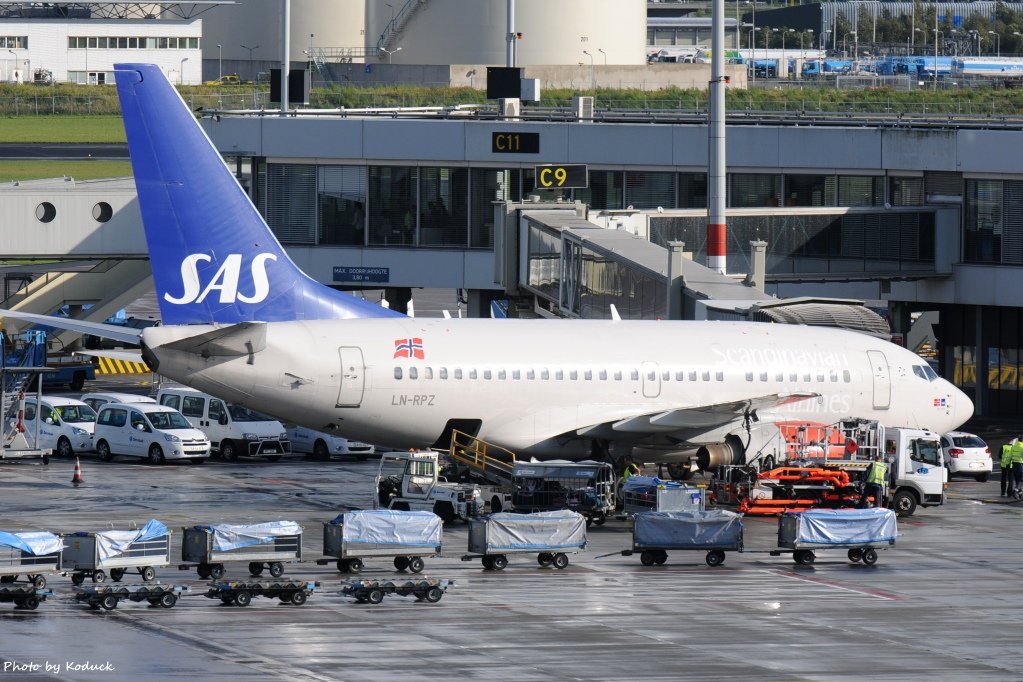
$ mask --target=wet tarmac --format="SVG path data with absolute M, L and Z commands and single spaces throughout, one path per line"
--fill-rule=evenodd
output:
M 622 520 L 589 529 L 589 547 L 563 571 L 537 566 L 535 555 L 512 556 L 504 572 L 484 572 L 479 562 L 460 561 L 468 539 L 464 523 L 445 528 L 444 557 L 427 559 L 424 574 L 457 581 L 436 605 L 391 595 L 378 605 L 360 604 L 339 594 L 342 577 L 332 564 L 321 567 L 322 524 L 344 509 L 370 506 L 375 463 L 341 460 L 149 465 L 121 460 L 105 464 L 83 456 L 84 486 L 71 486 L 73 461 L 0 463 L 3 497 L 0 530 L 43 529 L 60 532 L 122 528 L 157 518 L 173 529 L 171 565 L 156 569 L 159 582 L 192 586 L 172 610 L 124 601 L 113 611 L 92 610 L 72 600 L 69 578 L 48 576 L 56 595 L 31 612 L 0 603 L 0 679 L 118 680 L 123 679 L 190 680 L 633 680 L 725 679 L 800 680 L 894 679 L 989 680 L 1020 679 L 1023 655 L 1015 642 L 1023 620 L 1013 596 L 1020 574 L 1022 505 L 998 498 L 998 481 L 954 480 L 949 503 L 900 522 L 900 540 L 872 567 L 847 562 L 844 551 L 819 552 L 816 564 L 797 567 L 789 557 L 769 557 L 776 535 L 775 519 L 746 519 L 746 553 L 730 553 L 722 567 L 707 567 L 702 552 L 673 552 L 664 566 L 643 567 L 637 557 L 601 556 L 629 547 L 630 526 Z M 321 582 L 303 607 L 258 597 L 245 609 L 203 597 L 205 585 L 193 570 L 179 571 L 181 526 L 203 523 L 252 523 L 290 519 L 304 527 L 304 562 L 286 565 L 285 577 Z M 362 578 L 407 579 L 385 559 L 368 559 Z M 227 564 L 227 578 L 247 578 L 246 564 Z M 125 584 L 139 583 L 138 575 L 128 574 Z

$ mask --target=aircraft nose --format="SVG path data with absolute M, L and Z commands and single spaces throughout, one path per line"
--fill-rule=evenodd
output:
M 948 430 L 955 430 L 961 426 L 974 416 L 974 404 L 968 395 L 950 383 L 950 393 L 954 402 L 953 405 L 953 414 L 957 423 Z

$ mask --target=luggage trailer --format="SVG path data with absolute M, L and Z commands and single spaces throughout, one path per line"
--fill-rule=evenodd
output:
M 583 551 L 586 546 L 586 518 L 576 512 L 566 510 L 555 512 L 542 512 L 531 514 L 499 513 L 471 520 L 468 541 L 468 553 L 461 557 L 462 561 L 471 561 L 479 557 L 485 570 L 502 570 L 508 565 L 508 556 L 514 554 L 536 554 L 538 564 L 542 567 L 553 566 L 558 569 L 565 569 L 569 564 L 568 554 Z
M 120 550 L 104 557 L 100 547 L 107 534 L 103 532 L 94 533 L 82 532 L 64 536 L 65 545 L 61 562 L 62 569 L 71 573 L 72 582 L 76 585 L 81 585 L 88 576 L 95 583 L 105 582 L 107 575 L 115 582 L 120 581 L 129 569 L 136 570 L 144 582 L 152 582 L 156 576 L 155 567 L 170 565 L 170 531 L 154 538 L 138 540 L 128 544 Z
M 279 535 L 263 539 L 259 542 L 229 549 L 216 549 L 215 536 L 215 527 L 207 526 L 183 527 L 182 561 L 187 563 L 178 564 L 179 570 L 188 570 L 194 567 L 200 578 L 218 580 L 225 575 L 225 562 L 248 562 L 249 573 L 254 577 L 259 576 L 265 568 L 271 577 L 278 578 L 284 574 L 284 563 L 302 561 L 302 533 Z

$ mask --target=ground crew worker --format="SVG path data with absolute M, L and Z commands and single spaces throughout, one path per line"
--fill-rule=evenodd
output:
M 1010 442 L 1004 443 L 1001 448 L 1000 462 L 1001 474 L 1001 497 L 1010 496 L 1013 488 L 1013 479 L 1011 455 L 1013 445 L 1017 442 L 1017 438 Z
M 617 482 L 616 489 L 616 507 L 623 508 L 624 504 L 623 489 L 625 482 L 632 476 L 641 474 L 639 466 L 632 461 L 631 458 L 625 458 L 626 463 L 623 472 Z
M 1013 482 L 1013 486 L 1009 494 L 1019 493 L 1023 488 L 1023 438 L 1017 438 L 1010 451 L 1010 459 L 1012 466 Z
M 858 504 L 858 508 L 866 508 L 869 506 L 868 497 L 873 497 L 873 506 L 878 507 L 882 506 L 884 485 L 887 479 L 887 466 L 884 462 L 883 455 L 877 453 L 873 463 L 866 469 L 862 493 Z

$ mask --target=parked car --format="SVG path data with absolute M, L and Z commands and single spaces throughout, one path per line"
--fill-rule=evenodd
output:
M 80 395 L 80 400 L 88 405 L 98 413 L 99 409 L 104 405 L 111 402 L 126 404 L 143 403 L 156 404 L 156 399 L 144 395 L 114 392 L 93 392 Z
M 376 451 L 373 445 L 346 439 L 340 436 L 314 430 L 296 425 L 287 425 L 287 433 L 294 453 L 303 453 L 315 460 L 326 461 L 333 456 L 350 455 L 363 462 Z
M 93 433 L 97 416 L 95 411 L 84 402 L 69 398 L 53 396 L 43 398 L 39 410 L 34 396 L 25 399 L 24 421 L 26 438 L 32 443 L 36 430 L 36 418 L 42 419 L 39 425 L 39 444 L 35 447 L 53 450 L 54 454 L 66 457 L 73 457 L 76 452 L 92 451 L 93 445 Z
M 101 460 L 109 461 L 116 455 L 147 458 L 152 464 L 160 464 L 169 459 L 186 459 L 200 464 L 210 456 L 210 442 L 203 432 L 195 428 L 176 410 L 167 406 L 150 403 L 123 404 L 119 403 L 109 403 L 101 407 L 97 418 L 94 439 L 96 452 Z
M 972 476 L 981 482 L 987 481 L 990 476 L 993 466 L 990 449 L 981 438 L 973 434 L 958 431 L 944 434 L 940 440 L 945 454 L 945 461 L 950 476 L 958 474 Z
M 179 410 L 189 423 L 201 430 L 208 436 L 213 448 L 225 460 L 234 460 L 239 456 L 264 457 L 270 461 L 278 461 L 282 455 L 291 453 L 291 445 L 283 426 L 278 420 L 240 405 L 236 405 L 189 387 L 174 386 L 159 389 L 157 396 L 158 402 Z

